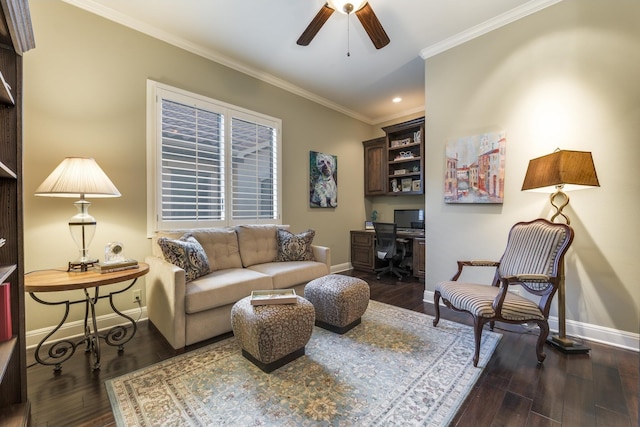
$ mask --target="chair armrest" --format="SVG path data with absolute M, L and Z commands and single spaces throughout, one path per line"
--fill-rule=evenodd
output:
M 465 266 L 482 267 L 495 267 L 495 268 L 499 267 L 500 263 L 496 261 L 484 260 L 465 260 L 461 261 L 457 261 L 458 270 L 451 280 L 456 281 L 460 276 Z
M 320 246 L 316 245 L 311 246 L 315 260 L 326 264 L 329 272 L 331 271 L 331 256 L 329 247 Z
M 522 274 L 518 275 L 514 275 L 500 278 L 500 290 L 496 296 L 492 305 L 496 313 L 501 313 L 503 304 L 510 285 L 522 285 L 526 282 L 533 282 L 550 283 L 554 280 L 549 275 L 543 274 Z M 542 298 L 539 305 L 539 306 L 542 311 L 546 302 L 546 298 Z M 526 286 L 523 288 L 538 295 L 542 295 L 532 291 Z
M 529 281 L 546 282 L 550 282 L 551 276 L 544 274 L 521 274 L 519 275 L 510 276 L 505 278 L 510 284 L 514 282 L 525 282 Z
M 144 261 L 150 265 L 149 272 L 145 278 L 146 288 L 146 298 L 148 318 L 174 349 L 184 348 L 186 344 L 185 329 L 186 320 L 185 315 L 185 289 L 186 283 L 184 270 L 160 258 L 153 256 L 148 256 Z

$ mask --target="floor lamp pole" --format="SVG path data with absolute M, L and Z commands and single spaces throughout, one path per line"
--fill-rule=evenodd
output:
M 559 331 L 557 335 L 553 335 L 547 339 L 547 342 L 564 353 L 573 354 L 582 354 L 590 352 L 590 348 L 574 342 L 566 336 L 566 304 L 565 281 L 565 276 L 564 259 L 559 268 L 559 281 L 557 293 L 558 297 L 558 327 Z M 557 217 L 563 217 L 567 225 L 570 225 L 570 219 L 562 212 L 563 208 L 569 204 L 569 197 L 562 191 L 564 186 L 560 185 L 556 187 L 556 192 L 550 196 L 550 200 L 556 211 L 550 219 L 553 223 Z M 557 197 L 565 200 L 560 204 L 556 204 Z

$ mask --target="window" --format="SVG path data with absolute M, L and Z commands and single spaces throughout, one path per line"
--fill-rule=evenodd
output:
M 233 225 L 244 223 L 279 223 L 281 218 L 280 163 L 280 120 L 249 111 L 148 80 L 148 95 L 148 230 L 150 234 L 157 230 Z

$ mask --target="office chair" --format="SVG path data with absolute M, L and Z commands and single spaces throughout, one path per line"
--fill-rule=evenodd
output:
M 410 275 L 409 271 L 397 267 L 396 263 L 401 262 L 406 255 L 406 240 L 398 247 L 397 231 L 397 227 L 395 223 L 387 223 L 373 222 L 376 238 L 376 245 L 375 250 L 377 259 L 388 261 L 387 265 L 383 267 L 375 269 L 378 280 L 382 274 L 389 272 L 397 276 L 399 280 L 403 280 L 403 275 Z

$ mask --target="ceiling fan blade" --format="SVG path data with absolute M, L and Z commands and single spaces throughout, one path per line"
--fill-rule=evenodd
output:
M 334 9 L 330 8 L 325 2 L 325 4 L 316 15 L 308 26 L 304 31 L 297 41 L 297 45 L 306 46 L 310 43 L 321 28 L 328 19 L 333 13 Z
M 367 2 L 364 7 L 357 11 L 355 13 L 376 48 L 380 49 L 390 43 L 390 40 L 380 22 L 374 12 L 369 3 Z

